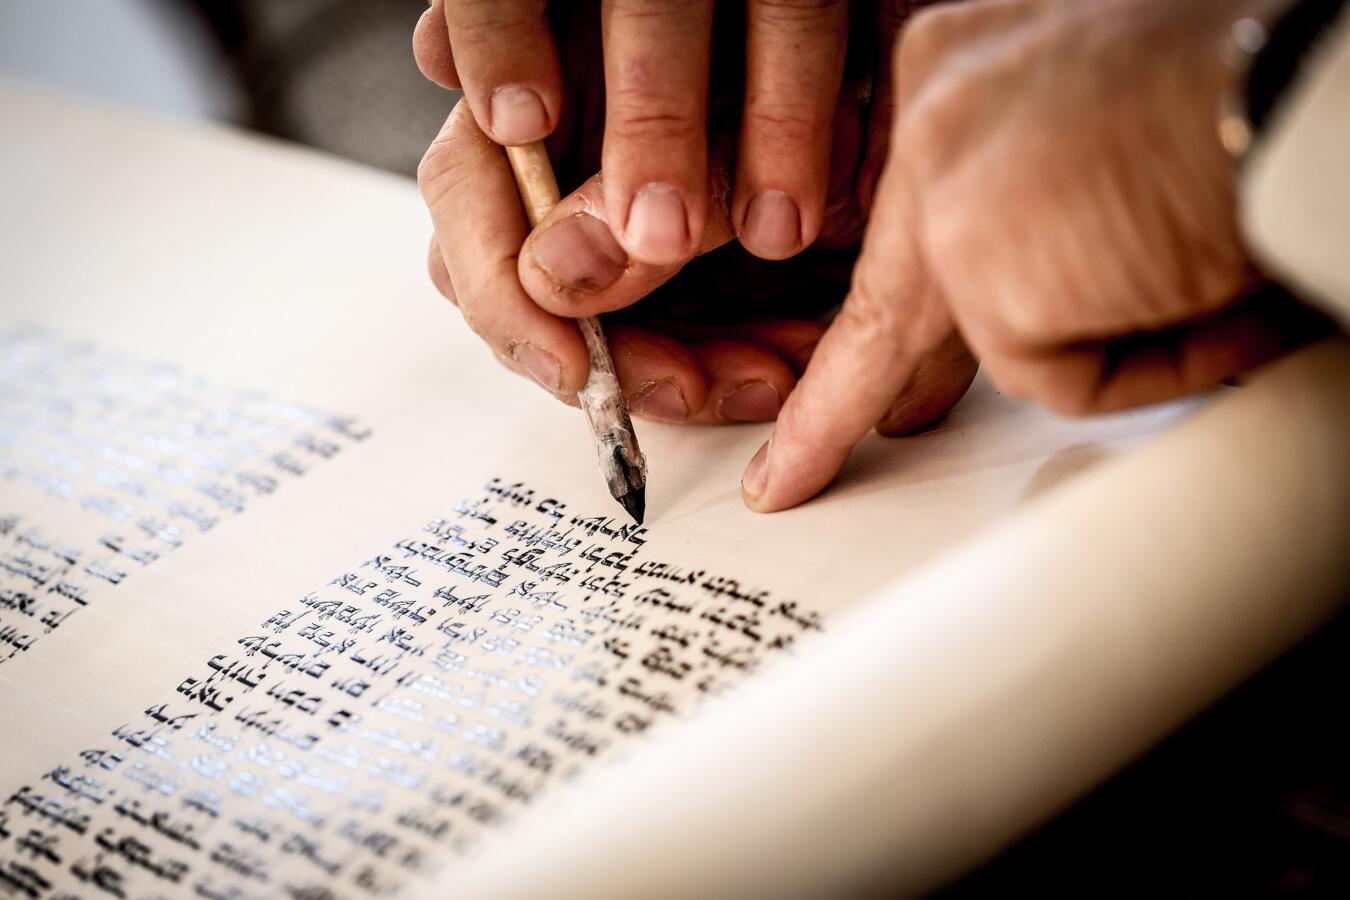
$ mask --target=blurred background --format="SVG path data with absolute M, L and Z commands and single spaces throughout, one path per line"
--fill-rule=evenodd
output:
M 1350 897 L 1350 737 L 1342 723 L 1350 697 L 1350 621 L 1342 621 L 1301 648 L 1019 845 L 940 895 L 946 900 L 1011 896 L 1136 897 L 1209 896 Z M 423 80 L 411 57 L 411 34 L 426 0 L 76 0 L 0 0 L 0 78 L 14 78 L 179 120 L 221 122 L 248 128 L 409 176 L 457 97 Z
M 306 144 L 361 162 L 410 175 L 458 96 L 428 83 L 418 72 L 410 51 L 412 28 L 427 5 L 426 0 L 97 0 L 70 4 L 31 0 L 0 0 L 0 75 L 15 76 L 174 118 L 224 121 Z

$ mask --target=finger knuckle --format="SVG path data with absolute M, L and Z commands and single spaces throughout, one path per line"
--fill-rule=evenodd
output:
M 454 303 L 468 329 L 486 343 L 495 352 L 505 352 L 506 348 L 501 341 L 495 339 L 493 330 L 489 328 L 489 319 L 484 314 L 483 304 L 478 302 L 475 294 L 470 290 L 462 292 L 454 299 Z
M 986 360 L 985 367 L 986 375 L 994 389 L 1001 394 L 1020 399 L 1029 399 L 1032 393 L 1021 375 L 1019 368 L 997 359 Z
M 453 145 L 446 141 L 437 141 L 430 145 L 419 164 L 417 171 L 417 181 L 425 204 L 434 211 L 444 203 L 446 198 L 459 189 L 465 182 L 464 168 Z
M 875 427 L 878 433 L 890 437 L 905 435 L 927 427 L 943 417 L 964 394 L 973 378 L 973 370 L 967 376 L 959 372 L 954 375 L 935 375 L 920 368 L 902 395 L 898 397 Z
M 467 327 L 477 336 L 490 346 L 496 353 L 506 353 L 509 348 L 501 345 L 502 342 L 495 340 L 492 332 L 489 328 L 487 318 L 480 313 L 479 305 L 469 300 L 456 304 Z
M 544 5 L 540 2 L 504 2 L 500 0 L 454 0 L 447 5 L 447 18 L 453 39 L 463 47 L 518 47 L 520 39 L 532 35 L 544 26 Z
M 912 48 L 928 50 L 941 50 L 953 44 L 970 31 L 974 22 L 985 13 L 982 4 L 940 2 L 923 4 L 909 14 L 905 21 L 901 42 L 910 44 Z
M 1098 384 L 1094 379 L 1073 377 L 1061 367 L 1029 361 L 1016 362 L 997 361 L 986 367 L 990 381 L 997 390 L 1009 396 L 1036 402 L 1052 412 L 1062 416 L 1081 417 L 1095 412 L 1098 404 Z
M 453 167 L 453 149 L 446 140 L 437 139 L 428 146 L 417 166 L 416 179 L 424 200 L 430 205 L 431 196 L 435 187 L 445 173 Z
M 452 283 L 443 269 L 444 264 L 434 259 L 428 259 L 428 274 L 429 278 L 439 294 L 457 308 L 459 304 Z
M 954 6 L 941 5 L 936 7 L 921 8 L 910 14 L 904 22 L 902 31 L 893 48 L 893 62 L 898 72 L 904 65 L 931 58 L 937 49 L 946 43 L 946 37 L 953 29 Z
M 651 104 L 650 99 L 634 96 L 615 98 L 609 120 L 606 125 L 606 138 L 626 143 L 661 144 L 676 142 L 684 143 L 697 136 L 699 128 L 696 112 L 673 105 Z
M 1090 385 L 1086 386 L 1072 383 L 1052 383 L 1039 385 L 1030 396 L 1053 412 L 1063 416 L 1074 417 L 1081 417 L 1089 415 L 1096 411 L 1096 392 Z
M 701 15 L 712 0 L 612 0 L 609 8 L 612 16 L 616 19 L 672 19 L 687 18 L 693 15 Z
M 849 295 L 836 320 L 836 324 L 848 330 L 855 342 L 869 349 L 876 344 L 890 345 L 903 329 L 902 315 L 897 302 L 880 282 L 873 266 L 861 264 L 856 270 Z
M 752 11 L 758 25 L 772 29 L 780 28 L 791 31 L 795 35 L 818 33 L 830 33 L 836 30 L 841 19 L 840 13 L 846 8 L 846 0 L 754 0 Z
M 753 0 L 753 5 L 759 9 L 785 15 L 814 16 L 822 13 L 841 9 L 846 6 L 845 0 Z
M 756 140 L 765 140 L 790 142 L 797 145 L 821 133 L 826 124 L 824 117 L 808 104 L 789 100 L 778 101 L 758 98 L 748 104 L 746 116 L 746 127 L 752 131 Z
M 945 82 L 968 80 L 951 78 L 980 69 L 1002 53 L 1001 46 L 990 47 L 980 44 L 980 53 L 973 55 L 967 51 L 978 42 L 978 29 L 971 21 L 979 15 L 978 4 L 952 3 L 921 9 L 906 23 L 892 51 L 893 87 L 900 98 L 914 98 L 940 76 L 946 76 Z M 975 60 L 971 65 L 953 65 L 957 57 Z
M 963 148 L 962 139 L 973 116 L 978 110 L 983 87 L 977 80 L 965 71 L 955 70 L 942 73 L 927 81 L 910 100 L 904 112 L 896 121 L 896 137 L 907 156 L 922 173 L 950 168 L 961 158 L 958 154 Z
M 449 197 L 469 181 L 472 172 L 471 155 L 481 152 L 480 143 L 455 120 L 468 115 L 468 107 L 462 100 L 452 113 L 447 125 L 430 145 L 419 162 L 416 174 L 419 189 L 426 205 L 435 212 Z

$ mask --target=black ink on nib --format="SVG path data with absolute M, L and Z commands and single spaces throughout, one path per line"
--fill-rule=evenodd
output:
M 645 488 L 629 489 L 629 491 L 618 498 L 620 502 L 638 525 L 643 523 L 645 511 Z
M 634 453 L 630 459 L 621 447 L 615 446 L 608 457 L 603 458 L 606 479 L 611 495 L 623 506 L 637 524 L 642 525 L 645 512 L 645 486 L 646 480 L 645 461 L 640 453 Z

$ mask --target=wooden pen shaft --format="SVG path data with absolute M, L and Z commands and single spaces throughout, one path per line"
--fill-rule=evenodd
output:
M 545 147 L 541 141 L 519 146 L 507 146 L 505 150 L 524 206 L 531 229 L 544 219 L 561 198 L 555 175 Z
M 631 421 L 617 378 L 612 358 L 598 318 L 584 317 L 576 321 L 587 347 L 590 365 L 587 383 L 576 396 L 588 419 L 599 460 L 611 493 L 617 500 L 629 493 L 645 489 L 645 460 L 638 447 Z M 542 141 L 505 148 L 530 226 L 536 227 L 560 201 L 560 191 L 546 150 Z M 626 464 L 626 468 L 617 464 L 620 457 Z

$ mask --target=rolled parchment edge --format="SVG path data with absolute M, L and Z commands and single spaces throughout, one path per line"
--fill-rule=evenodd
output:
M 619 764 L 592 773 L 555 808 L 524 817 L 438 893 L 460 897 L 747 897 L 837 896 L 883 885 L 887 896 L 916 895 L 992 855 L 1115 772 L 1336 614 L 1350 590 L 1350 347 L 1336 338 L 1276 362 L 1164 435 L 1045 494 L 998 525 L 873 595 L 802 652 L 666 731 Z

